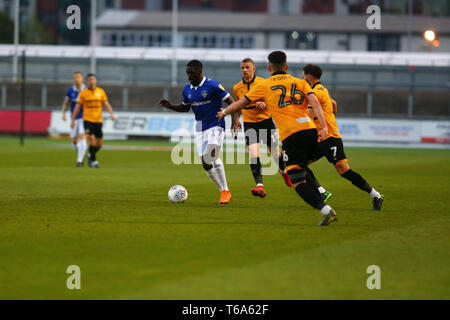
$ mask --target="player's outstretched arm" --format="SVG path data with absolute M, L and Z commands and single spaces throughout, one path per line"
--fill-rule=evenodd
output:
M 308 103 L 311 105 L 313 112 L 319 121 L 320 124 L 322 128 L 320 132 L 319 131 L 319 136 L 321 139 L 325 139 L 328 134 L 328 129 L 322 109 L 320 104 L 315 94 L 309 94 L 308 97 Z
M 78 103 L 77 103 L 74 109 L 71 122 L 71 128 L 74 128 L 75 124 L 75 120 L 79 113 L 81 108 L 81 105 Z
M 159 101 L 159 104 L 161 107 L 173 110 L 177 112 L 189 112 L 191 106 L 189 105 L 182 104 L 178 105 L 173 105 L 167 100 L 163 99 Z
M 241 111 L 239 110 L 232 114 L 232 125 L 231 130 L 234 130 L 234 132 L 240 131 L 242 128 L 242 124 L 240 123 L 240 119 Z M 225 104 L 226 102 L 229 106 L 230 105 L 235 101 L 231 96 L 224 100 Z M 236 139 L 236 136 L 235 137 Z
M 308 106 L 308 116 L 312 119 L 314 120 L 316 118 L 311 106 Z
M 218 112 L 216 117 L 220 120 L 229 114 L 232 114 L 240 110 L 244 107 L 250 103 L 248 99 L 244 96 L 244 97 L 235 102 L 234 102 L 226 108 L 219 112 Z
M 105 101 L 104 104 L 105 107 L 110 114 L 112 122 L 113 121 L 115 121 L 115 117 L 111 104 L 107 101 Z

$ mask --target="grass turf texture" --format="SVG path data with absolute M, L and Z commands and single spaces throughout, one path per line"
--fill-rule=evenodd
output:
M 250 196 L 253 181 L 248 165 L 226 165 L 227 175 L 233 198 L 230 205 L 219 207 L 219 194 L 199 165 L 173 166 L 169 152 L 102 150 L 98 156 L 102 169 L 74 168 L 75 150 L 55 148 L 55 144 L 71 142 L 27 138 L 25 147 L 19 148 L 17 138 L 0 138 L 0 298 L 55 299 L 352 299 L 450 299 L 449 193 L 450 155 L 449 150 L 413 150 L 346 148 L 353 169 L 361 174 L 377 189 L 387 195 L 383 211 L 373 213 L 370 197 L 337 175 L 334 169 L 324 159 L 311 167 L 322 184 L 334 194 L 330 202 L 338 214 L 340 220 L 329 227 L 316 227 L 322 216 L 303 202 L 293 190 L 287 189 L 279 175 L 264 177 L 268 195 L 264 200 Z M 167 198 L 168 188 L 180 183 L 188 189 L 189 199 L 185 204 L 170 204 Z M 66 267 L 77 264 L 81 269 L 81 290 L 66 289 Z M 377 264 L 381 269 L 381 290 L 368 290 L 366 267 Z

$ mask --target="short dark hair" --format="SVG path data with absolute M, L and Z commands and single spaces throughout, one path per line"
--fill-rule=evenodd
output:
M 308 75 L 312 75 L 314 78 L 319 79 L 321 78 L 322 74 L 323 73 L 321 68 L 317 65 L 312 64 L 308 64 L 303 68 L 303 72 Z
M 287 60 L 286 54 L 284 52 L 280 51 L 274 51 L 269 54 L 268 59 L 271 64 L 278 65 L 282 66 L 282 65 L 286 64 Z
M 96 74 L 92 73 L 89 73 L 87 76 L 87 78 L 92 77 L 96 77 L 97 78 Z
M 254 65 L 255 65 L 255 63 L 253 59 L 249 58 L 245 58 L 240 62 L 243 63 L 250 63 Z
M 187 65 L 185 66 L 190 67 L 196 70 L 202 70 L 203 66 L 201 62 L 198 60 L 193 60 L 189 61 Z

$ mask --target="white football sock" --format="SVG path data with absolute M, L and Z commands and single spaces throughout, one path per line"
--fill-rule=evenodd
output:
M 73 147 L 75 151 L 78 151 L 78 144 L 77 143 L 73 143 Z
M 326 205 L 320 210 L 323 215 L 325 215 L 329 214 L 332 209 L 329 205 Z
M 222 160 L 218 158 L 214 163 L 214 169 L 217 175 L 219 182 L 221 186 L 221 191 L 225 190 L 228 191 L 227 178 L 226 180 L 225 169 Z
M 373 187 L 370 193 L 370 196 L 375 199 L 377 199 L 381 197 L 381 194 L 378 192 L 377 192 Z
M 325 190 L 321 185 L 318 189 L 319 192 L 321 193 L 325 193 L 326 192 L 326 188 Z
M 83 162 L 83 161 L 87 147 L 87 145 L 85 139 L 80 139 L 77 144 L 78 154 L 77 163 Z
M 222 191 L 221 185 L 216 173 L 214 167 L 207 171 L 205 171 L 208 176 L 212 182 L 214 182 L 220 191 Z

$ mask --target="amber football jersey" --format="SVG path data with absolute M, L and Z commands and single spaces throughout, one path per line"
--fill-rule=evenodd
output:
M 280 140 L 282 141 L 292 134 L 302 130 L 315 129 L 316 127 L 314 123 L 308 116 L 308 109 L 307 96 L 314 93 L 306 81 L 295 77 L 284 72 L 276 72 L 270 78 L 266 79 L 249 91 L 245 96 L 250 102 L 264 100 L 275 123 L 279 131 Z
M 78 98 L 78 103 L 83 105 L 83 120 L 95 123 L 99 123 L 103 122 L 102 115 L 103 107 L 103 103 L 108 100 L 105 91 L 98 87 L 93 90 L 87 88 L 79 93 Z
M 260 111 L 256 109 L 256 100 L 242 109 L 243 119 L 244 122 L 248 122 L 253 123 L 260 122 L 269 119 L 271 116 L 268 110 Z M 255 76 L 252 81 L 248 83 L 244 82 L 244 79 L 238 83 L 233 87 L 233 93 L 235 100 L 239 100 L 249 92 L 253 88 L 257 85 L 266 79 L 259 77 Z
M 328 127 L 328 135 L 324 140 L 330 137 L 341 138 L 341 136 L 338 131 L 338 127 L 336 121 L 335 115 L 334 115 L 332 102 L 327 89 L 319 82 L 312 86 L 313 91 L 316 95 L 322 108 L 323 113 L 324 115 L 325 121 Z M 315 117 L 314 121 L 318 130 L 319 132 L 322 128 L 319 121 Z

